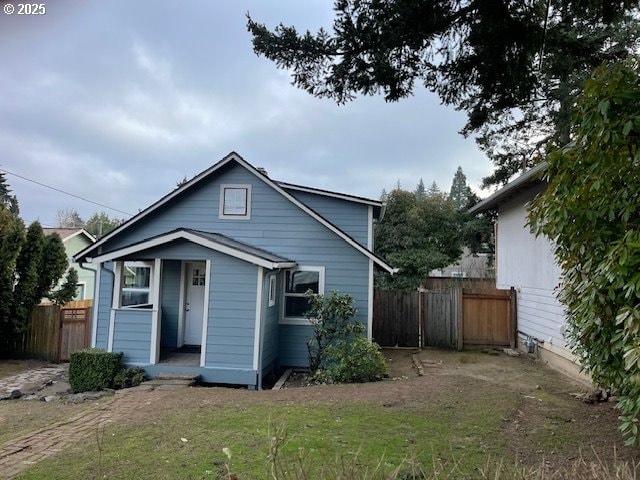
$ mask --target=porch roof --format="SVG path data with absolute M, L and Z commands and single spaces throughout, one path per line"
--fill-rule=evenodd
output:
M 96 257 L 86 260 L 96 263 L 117 259 L 178 240 L 185 240 L 224 254 L 270 269 L 285 268 L 290 268 L 296 265 L 295 261 L 280 256 L 265 250 L 247 244 L 218 233 L 201 231 L 192 229 L 179 228 L 120 248 L 112 251 L 103 253 Z

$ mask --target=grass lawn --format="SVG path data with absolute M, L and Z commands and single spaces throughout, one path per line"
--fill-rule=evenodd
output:
M 287 432 L 282 454 L 289 460 L 304 451 L 318 474 L 326 459 L 332 459 L 338 454 L 357 459 L 358 463 L 374 467 L 382 458 L 386 471 L 398 465 L 407 457 L 416 457 L 429 468 L 435 459 L 441 458 L 447 463 L 454 456 L 460 460 L 460 469 L 471 472 L 484 464 L 487 453 L 501 458 L 507 451 L 497 435 L 502 419 L 514 406 L 516 399 L 496 394 L 491 403 L 476 404 L 471 401 L 457 409 L 444 406 L 422 411 L 394 407 L 386 408 L 354 403 L 347 405 L 327 405 L 229 406 L 186 409 L 162 416 L 160 421 L 137 425 L 106 427 L 102 436 L 100 468 L 97 459 L 99 455 L 97 437 L 79 447 L 38 465 L 20 478 L 50 478 L 69 479 L 99 477 L 119 479 L 138 478 L 168 479 L 220 477 L 228 460 L 222 449 L 229 448 L 231 455 L 230 470 L 241 479 L 267 478 L 267 457 L 269 453 L 269 440 L 277 429 L 285 428 Z
M 543 461 L 552 468 L 560 468 L 573 462 L 581 449 L 607 462 L 615 455 L 624 460 L 633 458 L 638 451 L 621 448 L 622 439 L 616 430 L 616 412 L 610 404 L 587 405 L 568 395 L 579 388 L 562 377 L 526 360 L 489 356 L 474 352 L 426 352 L 425 376 L 412 375 L 410 353 L 392 353 L 392 380 L 364 385 L 337 385 L 258 392 L 224 388 L 198 388 L 176 391 L 136 392 L 142 402 L 151 402 L 148 407 L 106 426 L 102 431 L 21 473 L 20 479 L 75 479 L 80 478 L 137 479 L 224 479 L 228 468 L 239 480 L 272 478 L 266 468 L 274 464 L 282 470 L 277 479 L 337 479 L 336 465 L 343 465 L 341 471 L 357 468 L 358 478 L 388 478 L 361 475 L 376 468 L 389 472 L 400 464 L 403 473 L 409 472 L 411 460 L 419 462 L 428 474 L 435 471 L 445 474 L 436 478 L 480 478 L 489 458 L 514 466 L 517 458 L 526 466 L 539 466 Z M 307 473 L 301 475 L 297 460 L 302 456 Z M 342 479 L 356 478 L 354 474 L 343 474 Z M 230 459 L 222 452 L 226 447 L 231 453 Z M 487 478 L 514 478 L 494 475 Z M 393 478 L 413 478 L 401 475 Z

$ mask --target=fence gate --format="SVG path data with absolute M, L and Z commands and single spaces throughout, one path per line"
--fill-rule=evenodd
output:
M 512 304 L 512 292 L 495 290 L 493 292 L 473 293 L 464 293 L 462 302 L 463 318 L 463 343 L 466 345 L 509 346 L 515 336 L 513 319 L 511 314 Z
M 60 312 L 59 352 L 60 361 L 69 361 L 71 353 L 85 348 L 89 345 L 91 308 L 62 308 Z
M 460 307 L 457 300 L 459 289 L 450 289 L 445 291 L 426 291 L 422 293 L 424 318 L 424 323 L 423 346 L 446 348 L 457 348 L 458 330 L 458 317 Z

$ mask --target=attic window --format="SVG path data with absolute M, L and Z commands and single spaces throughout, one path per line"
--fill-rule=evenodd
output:
M 251 207 L 251 185 L 240 185 L 229 184 L 225 185 L 221 185 L 220 198 L 220 205 L 219 218 L 223 219 L 250 219 Z

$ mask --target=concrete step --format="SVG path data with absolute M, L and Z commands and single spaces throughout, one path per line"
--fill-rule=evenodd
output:
M 155 378 L 150 381 L 145 383 L 152 386 L 159 387 L 169 387 L 169 386 L 177 388 L 182 387 L 194 386 L 201 375 L 180 374 L 165 372 L 160 372 Z

